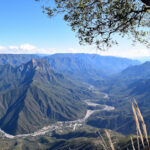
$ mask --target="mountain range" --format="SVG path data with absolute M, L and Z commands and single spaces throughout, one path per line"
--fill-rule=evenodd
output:
M 107 56 L 102 56 L 95 54 L 54 54 L 44 58 L 47 59 L 53 69 L 69 77 L 77 80 L 89 82 L 88 81 L 99 79 L 103 79 L 106 78 L 111 75 L 114 74 L 118 73 L 122 71 L 127 67 L 135 65 L 140 64 L 140 62 L 136 60 L 131 60 L 131 59 L 115 57 Z
M 32 59 L 32 60 L 25 64 L 23 64 L 15 68 L 10 65 L 2 66 L 0 67 L 2 71 L 0 73 L 0 100 L 1 98 L 0 105 L 0 127 L 8 133 L 13 134 L 30 133 L 35 131 L 44 126 L 48 125 L 53 122 L 58 121 L 75 120 L 84 116 L 86 111 L 86 106 L 80 99 L 83 95 L 83 93 L 86 94 L 86 91 L 80 87 L 79 87 L 71 81 L 67 79 L 61 74 L 54 71 L 46 60 L 36 60 Z
M 131 108 L 131 99 L 136 98 L 141 108 L 141 110 L 146 121 L 146 123 L 150 123 L 149 106 L 149 98 L 150 80 L 149 76 L 150 72 L 150 61 L 143 64 L 135 60 L 123 58 L 101 56 L 93 54 L 54 54 L 56 55 L 45 56 L 43 57 L 35 55 L 12 55 L 1 55 L 0 58 L 0 122 L 0 128 L 6 132 L 13 135 L 19 134 L 30 133 L 42 128 L 42 127 L 50 125 L 58 121 L 73 121 L 84 117 L 87 111 L 88 107 L 84 100 L 90 100 L 99 104 L 106 104 L 114 107 L 116 109 L 112 111 L 97 111 L 89 117 L 86 123 L 90 126 L 98 128 L 107 128 L 125 134 L 130 134 L 135 132 L 134 121 Z M 96 93 L 102 93 L 102 95 L 106 95 L 106 97 L 101 96 Z
M 0 64 L 3 65 L 9 64 L 13 66 L 18 66 L 24 63 L 26 63 L 32 59 L 37 59 L 42 57 L 40 55 L 32 54 L 0 54 Z

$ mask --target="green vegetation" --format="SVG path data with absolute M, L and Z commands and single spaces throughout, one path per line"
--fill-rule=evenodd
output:
M 100 0 L 102 1 L 96 0 L 72 0 L 74 1 L 68 0 L 54 0 L 55 4 L 56 5 L 52 5 L 52 2 L 44 0 L 45 4 L 44 8 L 44 12 L 50 17 L 54 16 L 60 13 L 64 15 L 64 20 L 69 23 L 73 31 L 77 33 L 80 43 L 84 44 L 95 45 L 102 50 L 106 47 L 110 47 L 118 42 L 114 37 L 119 34 L 122 37 L 126 36 L 131 38 L 133 42 L 139 41 L 149 47 L 149 34 L 150 34 L 149 30 L 144 28 L 149 28 L 149 19 L 150 17 L 149 12 L 150 8 L 150 4 L 149 0 L 136 1 L 124 0 Z M 35 1 L 41 1 L 37 0 Z
M 101 128 L 107 128 L 127 135 L 129 134 L 136 133 L 136 132 L 131 106 L 133 97 L 134 98 L 136 98 L 139 105 L 145 121 L 147 125 L 148 124 L 150 123 L 150 111 L 149 109 L 150 105 L 149 101 L 150 97 L 149 91 L 150 87 L 149 73 L 150 63 L 146 61 L 146 63 L 140 65 L 134 66 L 132 66 L 126 69 L 120 73 L 109 78 L 103 81 L 99 80 L 92 83 L 100 90 L 108 94 L 109 95 L 109 99 L 99 99 L 99 103 L 111 105 L 115 107 L 115 111 L 105 112 L 106 111 L 96 113 L 91 116 L 90 117 L 87 122 L 90 125 Z M 149 132 L 150 126 L 147 126 L 148 134 Z
M 26 137 L 16 137 L 12 139 L 5 138 L 1 132 L 0 146 L 2 145 L 4 149 L 20 150 L 29 149 L 33 150 L 38 149 L 46 150 L 50 149 L 55 150 L 76 149 L 74 150 L 88 149 L 99 150 L 103 149 L 101 136 L 103 136 L 108 147 L 110 143 L 108 137 L 115 143 L 115 149 L 127 149 L 127 146 L 130 150 L 132 146 L 129 134 L 136 134 L 136 127 L 131 106 L 133 97 L 135 97 L 139 105 L 145 121 L 147 125 L 150 123 L 149 85 L 150 85 L 149 74 L 150 63 L 148 62 L 142 65 L 130 66 L 139 62 L 119 58 L 109 57 L 107 58 L 95 55 L 77 54 L 58 54 L 36 60 L 34 59 L 24 64 L 14 67 L 9 64 L 3 65 L 0 66 L 0 128 L 11 134 L 18 134 L 31 133 L 51 124 L 52 128 L 45 135 L 31 136 L 31 134 Z M 67 121 L 78 120 L 76 119 L 84 118 L 87 110 L 94 111 L 85 122 L 80 125 L 80 120 L 77 127 L 76 122 L 72 124 L 67 124 Z M 110 69 L 111 68 L 106 65 L 112 62 L 117 64 L 122 62 L 122 64 Z M 56 129 L 60 124 L 53 124 L 58 121 L 64 121 L 61 124 L 64 127 L 58 130 Z M 106 111 L 104 105 L 112 106 L 116 109 Z M 135 136 L 132 136 L 135 147 L 137 145 Z M 106 136 L 105 129 L 112 129 L 107 131 L 110 136 Z M 98 68 L 97 65 L 96 61 L 102 66 Z M 57 126 L 55 130 L 52 125 L 52 124 Z M 107 73 L 109 68 L 112 73 Z M 147 131 L 149 131 L 150 126 L 147 126 Z M 129 66 L 124 70 L 120 69 Z M 118 74 L 114 75 L 115 72 L 119 72 Z M 144 141 L 146 144 L 146 140 L 144 136 Z M 117 134 L 122 133 L 123 135 Z M 94 59 L 95 56 L 96 62 Z
M 75 120 L 79 118 L 83 118 L 86 112 L 86 104 L 79 100 L 82 98 L 86 98 L 86 92 L 88 97 L 91 94 L 84 87 L 80 87 L 64 77 L 63 75 L 56 72 L 52 70 L 48 63 L 44 60 L 37 61 L 33 60 L 25 64 L 24 64 L 16 68 L 14 68 L 9 65 L 1 67 L 1 69 L 6 68 L 0 74 L 0 78 L 2 79 L 1 86 L 0 96 L 1 100 L 0 105 L 0 117 L 1 115 L 0 124 L 1 128 L 8 133 L 13 134 L 30 133 L 36 131 L 44 126 L 48 125 L 53 122 L 60 121 Z
M 76 150 L 102 150 L 103 148 L 101 144 L 100 143 L 100 135 L 103 136 L 104 139 L 107 139 L 106 135 L 104 130 L 100 130 L 92 128 L 86 128 L 88 129 L 84 129 L 72 132 L 60 133 L 54 133 L 52 137 L 48 135 L 35 137 L 18 138 L 14 139 L 0 138 L 0 141 L 1 149 L 3 148 L 7 150 L 28 150 L 26 149 L 33 150 L 71 150 L 69 149 Z M 124 138 L 124 136 L 114 132 L 110 131 L 109 132 L 112 136 L 113 134 L 113 141 L 117 139 L 121 139 L 119 141 L 123 140 Z M 116 146 L 118 145 L 116 144 L 115 144 Z

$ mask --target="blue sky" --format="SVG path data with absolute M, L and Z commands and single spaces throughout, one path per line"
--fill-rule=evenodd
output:
M 61 44 L 60 48 L 65 46 L 66 41 L 69 40 L 68 44 L 72 41 L 74 40 L 74 33 L 71 32 L 70 27 L 68 27 L 61 16 L 55 17 L 57 18 L 50 19 L 44 14 L 42 13 L 42 9 L 40 3 L 38 3 L 33 0 L 1 0 L 0 11 L 0 21 L 1 19 L 0 28 L 0 43 L 4 45 L 19 45 L 25 43 L 29 43 L 45 48 L 52 46 L 50 47 L 59 47 L 58 42 Z
M 150 56 L 150 51 L 144 47 L 140 45 L 136 46 L 137 47 L 132 47 L 130 41 L 122 39 L 118 39 L 120 42 L 119 46 L 115 46 L 107 51 L 105 52 L 100 52 L 93 46 L 81 46 L 78 44 L 78 40 L 75 36 L 75 33 L 71 31 L 71 29 L 63 19 L 60 15 L 51 19 L 46 15 L 42 13 L 41 3 L 37 2 L 33 0 L 1 0 L 0 9 L 0 53 L 47 53 L 52 54 L 50 53 L 65 52 L 80 52 L 99 53 L 102 55 L 109 55 L 125 57 L 131 57 L 129 58 L 144 56 Z

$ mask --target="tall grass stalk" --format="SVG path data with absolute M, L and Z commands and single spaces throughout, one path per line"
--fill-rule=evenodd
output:
M 140 150 L 139 137 L 138 130 L 137 132 L 137 140 L 138 150 Z
M 134 116 L 135 121 L 136 123 L 136 127 L 138 132 L 140 136 L 141 141 L 144 148 L 145 148 L 143 137 L 140 127 L 139 122 L 135 108 L 133 102 L 132 104 L 132 108 Z
M 109 132 L 106 130 L 105 131 L 106 135 L 109 141 L 110 146 L 112 150 L 115 150 L 114 146 L 111 139 Z
M 99 137 L 100 135 L 101 141 L 100 142 L 102 146 L 104 149 L 104 150 L 108 150 L 107 145 L 104 139 L 100 133 L 99 131 Z
M 145 137 L 149 148 L 149 143 L 147 131 L 145 122 L 144 121 L 143 117 L 139 108 L 135 99 L 134 102 L 136 108 L 137 114 L 141 122 L 143 131 L 144 133 L 144 135 Z
M 135 150 L 134 143 L 132 137 L 130 137 L 131 139 L 132 149 Z

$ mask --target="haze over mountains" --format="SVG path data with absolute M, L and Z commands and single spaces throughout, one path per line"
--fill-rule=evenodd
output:
M 77 78 L 78 80 L 82 80 L 95 79 L 105 78 L 110 75 L 115 74 L 120 72 L 129 66 L 135 65 L 141 63 L 135 60 L 132 60 L 124 58 L 113 57 L 109 56 L 102 56 L 94 54 L 55 54 L 45 58 L 50 62 L 50 64 L 53 68 L 54 69 L 70 77 Z
M 143 64 L 137 61 L 124 58 L 100 56 L 99 55 L 83 54 L 57 54 L 48 56 L 26 55 L 0 55 L 0 128 L 6 132 L 13 135 L 19 134 L 32 133 L 46 126 L 51 125 L 60 121 L 65 122 L 83 119 L 87 115 L 89 115 L 82 126 L 83 130 L 92 126 L 92 136 L 96 128 L 105 128 L 113 130 L 123 134 L 130 134 L 135 132 L 135 126 L 131 108 L 131 100 L 135 97 L 141 107 L 146 123 L 149 124 L 150 120 L 149 102 L 150 96 L 149 92 L 150 88 L 150 62 L 146 62 Z M 65 135 L 67 129 L 67 135 L 64 138 L 70 138 L 75 134 L 79 134 L 79 130 L 76 122 L 72 132 L 64 127 L 61 132 Z M 108 111 L 102 109 L 104 105 L 110 106 L 115 108 Z M 88 111 L 95 113 L 88 114 Z M 78 141 L 76 146 L 80 145 Z M 72 144 L 72 142 L 67 144 Z
M 81 84 L 74 83 L 74 79 L 76 82 L 77 80 L 87 82 L 91 79 L 104 79 L 109 75 L 114 73 L 119 72 L 128 66 L 134 65 L 140 62 L 127 59 L 111 57 L 105 57 L 97 55 L 81 54 L 56 54 L 44 58 L 34 55 L 0 55 L 0 63 L 2 64 L 0 68 L 0 96 L 1 100 L 0 107 L 0 127 L 8 133 L 13 134 L 28 133 L 36 131 L 44 126 L 56 121 L 75 120 L 84 116 L 86 111 L 86 105 L 80 100 L 84 97 L 89 97 L 93 94 L 85 87 Z
M 106 80 L 105 84 L 108 86 L 107 89 L 108 90 L 109 88 L 109 91 L 116 89 L 116 88 L 121 89 L 123 90 L 121 91 L 125 93 L 125 91 L 131 89 L 129 90 L 133 89 L 132 90 L 137 87 L 142 89 L 143 88 L 144 90 L 135 90 L 136 92 L 140 91 L 141 92 L 145 90 L 146 92 L 147 90 L 147 88 L 144 88 L 144 85 L 148 84 L 150 78 L 149 74 L 150 76 L 150 62 L 146 62 L 144 63 L 139 65 L 131 66 L 127 68 L 121 72 L 111 77 L 107 80 Z M 117 82 L 113 82 L 114 79 Z M 111 87 L 116 87 L 112 89 L 111 88 Z M 131 90 L 130 93 L 133 93 Z M 139 85 L 140 83 L 141 85 L 141 86 Z M 108 85 L 109 83 L 109 87 Z
M 37 59 L 41 57 L 39 55 L 31 54 L 0 54 L 0 65 L 10 64 L 10 65 L 14 66 L 18 66 L 22 64 L 23 63 L 25 63 L 31 60 L 32 59 Z

